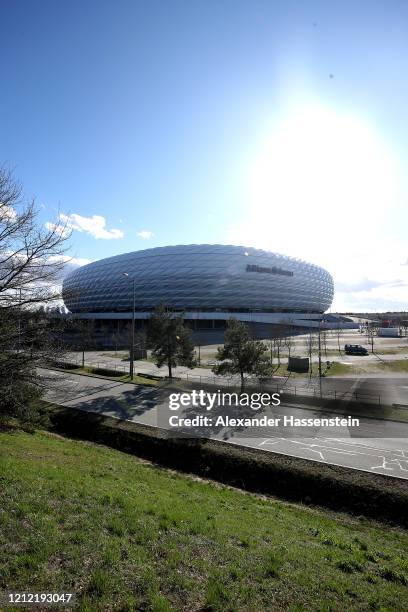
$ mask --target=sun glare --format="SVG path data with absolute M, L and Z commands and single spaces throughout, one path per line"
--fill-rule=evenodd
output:
M 353 222 L 364 222 L 368 216 L 375 215 L 378 221 L 392 204 L 394 199 L 395 185 L 394 169 L 390 156 L 373 130 L 367 125 L 353 117 L 343 116 L 325 108 L 313 106 L 298 110 L 279 123 L 261 146 L 259 155 L 255 161 L 250 174 L 250 203 L 264 219 L 276 219 L 293 212 L 298 222 L 306 221 L 321 225 L 334 214 L 342 224 Z

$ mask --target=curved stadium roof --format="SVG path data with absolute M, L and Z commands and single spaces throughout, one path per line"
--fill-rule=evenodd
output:
M 204 244 L 169 246 L 137 251 L 103 259 L 81 267 L 65 278 L 63 285 L 63 298 L 68 309 L 72 312 L 127 312 L 133 309 L 133 278 L 135 283 L 136 293 L 135 308 L 139 311 L 150 311 L 162 302 L 169 309 L 181 310 L 206 311 L 217 310 L 226 311 L 307 312 L 322 313 L 330 307 L 333 297 L 333 281 L 331 275 L 321 267 L 293 258 L 262 250 L 241 246 Z

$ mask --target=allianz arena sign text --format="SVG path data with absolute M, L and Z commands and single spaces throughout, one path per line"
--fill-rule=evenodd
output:
M 253 272 L 273 274 L 277 274 L 285 276 L 292 276 L 294 275 L 293 271 L 283 270 L 284 269 L 273 266 L 275 267 L 260 267 L 262 266 L 248 264 L 246 268 L 247 273 L 248 272 Z

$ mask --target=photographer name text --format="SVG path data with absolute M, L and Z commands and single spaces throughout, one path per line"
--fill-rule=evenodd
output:
M 171 427 L 188 427 L 186 428 L 217 427 L 359 427 L 360 423 L 359 419 L 350 416 L 344 417 L 320 418 L 297 418 L 290 416 L 275 417 L 273 418 L 265 416 L 259 417 L 231 417 L 227 415 L 222 415 L 213 418 L 206 415 L 199 415 L 192 417 L 184 417 L 177 415 L 173 415 L 169 417 L 169 423 Z

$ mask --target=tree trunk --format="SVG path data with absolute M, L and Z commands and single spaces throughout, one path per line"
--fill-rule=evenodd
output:
M 241 393 L 243 392 L 245 385 L 244 373 L 242 372 L 240 372 L 241 384 Z
M 85 351 L 83 348 L 82 353 L 82 368 L 86 367 L 85 366 Z
M 172 379 L 172 370 L 171 359 L 169 359 L 168 362 L 168 371 L 169 379 Z

